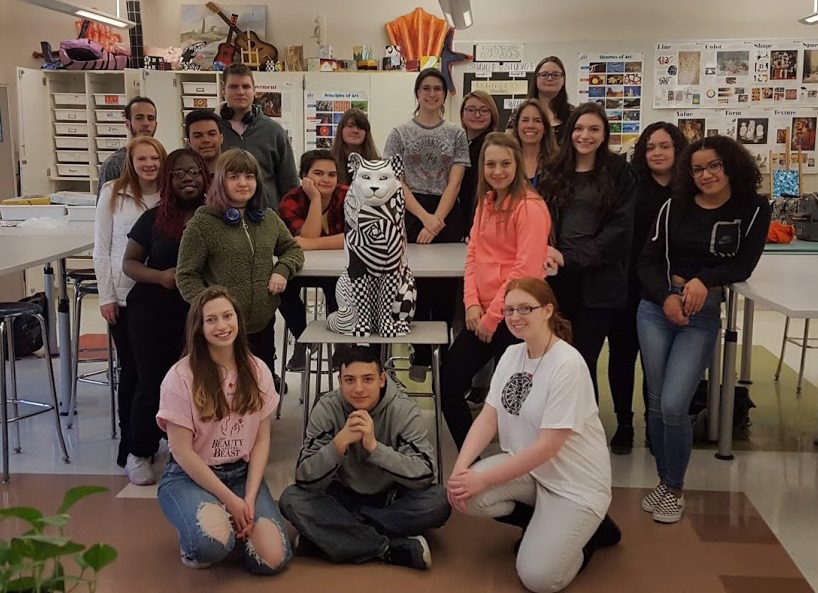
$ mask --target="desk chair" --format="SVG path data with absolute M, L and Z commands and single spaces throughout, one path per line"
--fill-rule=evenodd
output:
M 433 347 L 432 363 L 432 397 L 434 401 L 435 421 L 435 440 L 438 482 L 442 484 L 441 421 L 442 417 L 441 404 L 440 371 L 440 348 L 449 344 L 449 331 L 446 323 L 433 321 L 413 322 L 411 328 L 411 334 L 405 336 L 387 337 L 376 335 L 365 337 L 348 336 L 330 331 L 323 320 L 310 322 L 297 342 L 306 344 L 308 360 L 315 346 L 329 345 L 365 343 L 383 345 L 406 343 L 425 344 Z M 302 384 L 302 395 L 304 402 L 303 433 L 305 434 L 311 409 L 310 400 L 310 372 L 305 372 Z M 318 399 L 317 395 L 314 404 Z
M 2 484 L 9 482 L 9 447 L 8 428 L 11 423 L 15 423 L 15 453 L 22 451 L 18 421 L 51 411 L 54 413 L 57 434 L 64 460 L 68 464 L 69 459 L 61 427 L 58 402 L 51 359 L 51 353 L 46 325 L 41 307 L 35 303 L 17 302 L 0 303 L 0 421 L 2 433 Z M 45 355 L 43 360 L 47 369 L 52 402 L 46 403 L 18 398 L 17 390 L 14 339 L 14 319 L 30 315 L 38 321 L 42 332 Z M 8 398 L 6 380 L 6 353 L 8 360 L 11 390 L 11 399 Z M 31 406 L 35 411 L 20 414 L 19 405 Z M 12 406 L 13 417 L 8 417 L 8 403 Z

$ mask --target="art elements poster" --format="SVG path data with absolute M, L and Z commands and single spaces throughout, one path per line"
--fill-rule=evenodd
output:
M 579 73 L 578 92 L 582 101 L 597 102 L 605 108 L 610 124 L 610 146 L 613 151 L 625 152 L 634 145 L 642 130 L 642 95 L 644 55 L 640 52 L 633 53 L 599 54 L 579 53 Z
M 360 91 L 351 92 L 345 91 L 306 91 L 304 95 L 304 108 L 305 126 L 304 130 L 305 150 L 320 149 L 327 149 L 331 148 L 337 129 L 344 112 L 351 108 L 358 108 L 368 115 L 368 96 L 366 92 Z

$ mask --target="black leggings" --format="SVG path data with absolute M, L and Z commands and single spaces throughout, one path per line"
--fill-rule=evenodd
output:
M 129 336 L 128 307 L 118 306 L 117 322 L 109 327 L 115 346 L 119 370 L 117 388 L 117 395 L 118 415 L 120 434 L 120 442 L 117 463 L 124 466 L 126 455 L 131 452 L 130 434 L 130 417 L 137 379 L 137 370 Z
M 318 287 L 322 289 L 325 299 L 327 315 L 338 310 L 335 289 L 338 278 L 318 277 L 295 277 L 289 281 L 280 301 L 279 310 L 286 322 L 289 330 L 297 339 L 307 327 L 307 316 L 306 307 L 300 296 L 302 287 Z
M 247 335 L 248 344 L 250 350 L 253 355 L 261 359 L 267 366 L 272 374 L 275 375 L 274 367 L 276 354 L 274 329 L 275 314 L 263 329 L 255 333 Z
M 465 329 L 459 333 L 453 344 L 443 355 L 441 367 L 441 403 L 444 416 L 458 450 L 461 448 L 472 423 L 472 417 L 464 395 L 470 389 L 472 379 L 492 357 L 497 362 L 509 345 L 521 342 L 510 333 L 505 323 L 501 322 L 498 326 L 490 343 L 481 342 L 472 331 Z
M 608 377 L 614 402 L 623 401 L 623 410 L 630 414 L 635 383 L 634 377 L 636 360 L 640 350 L 636 324 L 636 314 L 638 307 L 639 299 L 637 298 L 615 316 L 608 338 L 609 348 L 609 356 Z M 647 389 L 643 371 L 642 394 L 647 414 Z M 628 403 L 626 411 L 624 402 Z
M 156 423 L 156 415 L 159 408 L 161 383 L 169 370 L 180 358 L 184 346 L 186 317 L 189 306 L 177 294 L 170 293 L 166 302 L 128 301 L 128 323 L 132 349 L 137 371 L 137 378 L 130 418 L 130 452 L 139 457 L 149 457 L 156 453 L 164 434 Z

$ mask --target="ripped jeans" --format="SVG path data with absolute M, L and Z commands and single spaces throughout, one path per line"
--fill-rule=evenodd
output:
M 217 498 L 194 482 L 178 464 L 171 459 L 166 468 L 159 485 L 158 498 L 162 511 L 178 532 L 182 554 L 191 560 L 202 563 L 214 563 L 225 559 L 235 548 L 237 542 L 229 515 L 224 506 Z M 270 575 L 279 572 L 289 563 L 292 553 L 282 517 L 270 493 L 266 483 L 262 480 L 256 500 L 253 533 L 246 541 L 240 542 L 242 555 L 246 569 L 253 574 Z M 216 476 L 238 496 L 244 496 L 248 464 L 243 461 L 211 467 Z

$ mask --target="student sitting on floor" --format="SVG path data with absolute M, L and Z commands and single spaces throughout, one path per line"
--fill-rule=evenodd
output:
M 296 470 L 296 482 L 282 493 L 280 502 L 283 515 L 300 531 L 297 554 L 307 554 L 310 548 L 327 556 L 331 561 L 360 563 L 380 558 L 388 563 L 423 569 L 431 567 L 431 557 L 428 545 L 421 533 L 426 529 L 442 526 L 451 514 L 445 490 L 436 484 L 433 448 L 428 440 L 419 409 L 407 396 L 400 392 L 383 371 L 377 349 L 352 346 L 337 351 L 340 390 L 323 395 L 312 412 Z
M 224 287 L 213 286 L 203 289 L 192 302 L 187 321 L 186 354 L 168 373 L 162 384 L 157 423 L 167 433 L 172 456 L 160 483 L 158 497 L 162 510 L 179 534 L 182 564 L 190 568 L 205 568 L 227 557 L 241 540 L 241 552 L 247 570 L 255 574 L 271 575 L 282 570 L 291 559 L 291 550 L 281 516 L 263 478 L 270 448 L 270 417 L 279 401 L 268 366 L 249 351 L 242 310 Z

